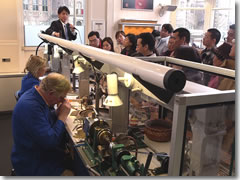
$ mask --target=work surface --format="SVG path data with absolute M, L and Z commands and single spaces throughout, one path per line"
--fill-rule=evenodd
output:
M 77 119 L 76 114 L 76 110 L 85 110 L 85 108 L 79 104 L 80 103 L 72 99 L 76 98 L 74 96 L 66 97 L 69 98 L 71 103 L 72 107 L 71 111 L 67 119 L 66 124 L 66 129 L 68 133 L 71 138 L 74 145 L 77 151 L 85 166 L 92 166 L 92 164 L 88 159 L 83 150 L 85 135 L 83 132 L 82 127 L 82 122 Z M 153 169 L 161 166 L 160 162 L 156 159 L 155 153 L 159 153 L 164 152 L 169 154 L 170 152 L 170 142 L 162 143 L 156 142 L 149 140 L 145 135 L 144 138 L 144 143 L 149 147 L 138 149 L 138 151 L 137 160 L 141 163 L 145 165 L 148 155 L 149 152 L 153 152 L 155 156 L 153 156 L 150 164 L 149 169 Z M 135 156 L 135 152 L 131 152 L 133 156 L 134 154 Z M 161 174 L 164 175 L 168 175 L 166 174 Z M 149 174 L 153 175 L 152 173 Z

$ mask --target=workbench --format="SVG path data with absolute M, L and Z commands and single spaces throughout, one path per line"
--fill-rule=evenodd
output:
M 80 121 L 76 120 L 76 116 L 72 115 L 74 111 L 79 110 L 85 110 L 83 105 L 82 107 L 78 102 L 78 101 L 73 100 L 76 96 L 69 95 L 71 96 L 67 96 L 72 106 L 72 108 L 65 124 L 69 137 L 70 137 L 74 147 L 83 163 L 86 167 L 92 167 L 93 163 L 89 160 L 83 150 L 84 145 L 85 147 L 84 138 L 79 138 L 78 134 L 77 136 L 78 131 L 81 131 L 81 128 L 76 128 L 76 125 L 80 123 L 78 122 Z M 138 152 L 137 159 L 140 163 L 144 164 L 146 163 L 147 157 L 149 152 L 156 153 L 164 152 L 168 154 L 169 154 L 170 150 L 170 142 L 163 143 L 157 142 L 152 141 L 145 136 L 144 137 L 144 143 L 149 147 L 138 149 Z M 149 168 L 149 170 L 156 168 L 161 166 L 160 162 L 157 160 L 155 155 L 153 155 Z M 149 171 L 149 175 L 154 176 L 151 171 Z M 135 152 L 131 152 L 132 155 L 135 155 Z M 94 175 L 94 174 L 90 172 L 90 175 Z M 163 174 L 161 175 L 165 176 L 168 174 Z

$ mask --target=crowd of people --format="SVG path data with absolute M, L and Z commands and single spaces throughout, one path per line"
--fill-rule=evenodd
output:
M 207 30 L 204 35 L 202 41 L 205 47 L 203 50 L 190 45 L 191 33 L 187 28 L 181 27 L 174 30 L 171 24 L 163 24 L 160 31 L 154 30 L 151 32 L 145 32 L 137 35 L 130 33 L 126 34 L 122 31 L 117 31 L 115 35 L 116 43 L 115 47 L 111 37 L 106 37 L 102 40 L 100 37 L 98 32 L 92 30 L 88 35 L 89 45 L 95 47 L 133 57 L 139 57 L 143 56 L 146 57 L 167 56 L 203 64 L 225 68 L 235 69 L 234 61 L 235 57 L 235 24 L 231 25 L 228 31 L 228 35 L 220 46 L 217 46 L 221 38 L 221 34 L 219 30 L 215 28 L 211 28 Z M 222 86 L 220 86 L 222 80 L 228 80 L 218 76 L 208 73 L 180 66 L 172 65 L 173 68 L 182 69 L 185 73 L 187 80 L 195 82 L 207 86 L 218 89 Z M 231 86 L 225 86 L 225 90 L 235 88 L 233 81 L 228 79 Z M 216 62 L 218 58 L 219 63 Z M 94 39 L 95 43 L 92 43 Z
M 18 93 L 19 99 L 15 107 L 13 114 L 13 132 L 14 144 L 11 157 L 13 167 L 15 170 L 16 175 L 74 175 L 74 169 L 70 164 L 68 159 L 65 145 L 67 141 L 65 123 L 71 107 L 65 97 L 71 88 L 70 82 L 62 75 L 57 73 L 50 73 L 41 81 L 38 79 L 46 73 L 46 60 L 38 56 L 30 56 L 25 69 L 28 72 L 22 81 L 22 86 L 20 92 Z M 97 31 L 91 31 L 88 35 L 89 46 L 106 50 L 128 56 L 137 57 L 145 57 L 168 56 L 197 63 L 201 63 L 224 68 L 235 69 L 235 25 L 230 26 L 226 40 L 223 44 L 217 47 L 221 37 L 221 33 L 215 28 L 208 29 L 203 38 L 204 49 L 200 51 L 190 45 L 190 33 L 188 29 L 181 27 L 174 30 L 171 24 L 163 24 L 160 32 L 155 30 L 151 33 L 147 32 L 136 35 L 132 33 L 126 34 L 122 31 L 118 31 L 115 36 L 117 44 L 115 46 L 111 37 L 106 37 L 102 39 Z M 235 81 L 220 76 L 202 72 L 188 68 L 174 65 L 171 67 L 181 69 L 185 72 L 187 79 L 214 88 L 222 90 L 235 89 Z M 65 6 L 58 8 L 58 14 L 59 20 L 52 22 L 51 26 L 46 30 L 47 34 L 69 40 L 76 39 L 77 34 L 73 25 L 66 22 L 71 11 Z

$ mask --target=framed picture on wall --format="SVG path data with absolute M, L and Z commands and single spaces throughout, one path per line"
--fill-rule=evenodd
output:
M 153 0 L 122 0 L 122 9 L 128 9 L 143 10 L 153 10 Z

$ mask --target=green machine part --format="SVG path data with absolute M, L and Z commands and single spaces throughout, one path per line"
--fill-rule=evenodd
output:
M 123 152 L 124 146 L 123 144 L 115 144 L 112 148 L 112 168 L 115 170 L 119 169 L 118 168 L 118 162 L 119 160 L 117 159 L 119 154 L 122 152 Z
M 121 164 L 126 171 L 127 171 L 130 176 L 136 176 L 136 175 L 140 176 L 144 175 L 144 167 L 142 163 L 141 166 L 138 160 L 137 160 L 135 156 L 131 155 L 123 155 L 121 158 Z
M 131 155 L 130 152 L 124 149 L 124 145 L 122 144 L 117 144 L 112 147 L 112 167 L 115 171 L 120 173 L 120 166 L 122 166 L 127 173 L 131 176 L 140 175 L 144 175 L 144 166 L 142 163 L 141 166 L 138 160 L 137 160 L 135 156 Z M 122 175 L 127 175 L 127 174 L 123 172 Z

